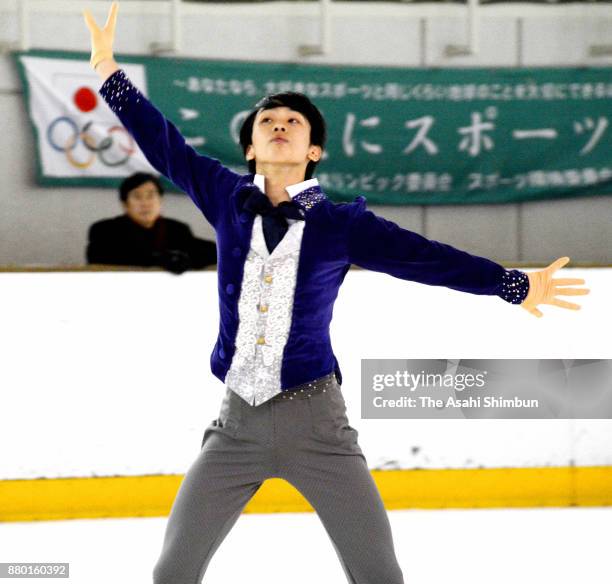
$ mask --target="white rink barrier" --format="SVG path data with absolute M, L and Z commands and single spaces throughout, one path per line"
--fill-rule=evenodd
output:
M 199 451 L 204 428 L 217 415 L 225 387 L 211 374 L 209 360 L 218 330 L 217 272 L 190 272 L 180 276 L 154 271 L 150 272 L 0 272 L 1 308 L 0 375 L 2 422 L 0 426 L 0 479 L 17 479 L 184 473 Z M 440 287 L 431 287 L 361 270 L 350 270 L 336 302 L 331 330 L 333 347 L 340 364 L 350 424 L 359 430 L 359 440 L 371 469 L 461 469 L 478 468 L 612 465 L 612 420 L 360 420 L 360 359 L 365 358 L 611 358 L 612 269 L 565 268 L 555 275 L 584 278 L 591 295 L 565 298 L 583 305 L 579 312 L 544 305 L 541 320 L 497 297 L 471 295 Z

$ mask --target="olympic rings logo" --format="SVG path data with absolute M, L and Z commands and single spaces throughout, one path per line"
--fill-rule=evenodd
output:
M 121 126 L 113 126 L 107 129 L 107 135 L 96 144 L 95 139 L 90 132 L 93 121 L 89 121 L 79 130 L 77 124 L 70 118 L 66 116 L 60 116 L 51 123 L 47 130 L 47 141 L 54 150 L 65 153 L 68 161 L 75 168 L 84 169 L 89 167 L 97 157 L 101 163 L 108 167 L 115 167 L 123 165 L 136 150 L 135 142 L 130 134 Z M 74 151 L 79 141 L 79 139 L 89 153 L 84 159 L 78 160 Z M 64 136 L 64 145 L 58 142 Z M 111 159 L 117 156 L 117 149 L 119 153 L 119 158 L 115 160 Z M 112 149 L 116 139 L 117 147 Z M 111 152 L 115 153 L 115 156 L 111 156 Z

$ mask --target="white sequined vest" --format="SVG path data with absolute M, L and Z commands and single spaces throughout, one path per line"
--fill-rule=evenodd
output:
M 281 367 L 284 349 L 290 330 L 300 250 L 305 221 L 297 220 L 288 220 L 289 225 L 286 234 L 270 254 L 264 238 L 262 215 L 257 215 L 254 220 L 250 248 L 245 264 L 240 296 L 238 301 L 239 323 L 232 362 L 225 379 L 225 385 L 235 392 L 251 405 L 257 406 L 281 392 Z

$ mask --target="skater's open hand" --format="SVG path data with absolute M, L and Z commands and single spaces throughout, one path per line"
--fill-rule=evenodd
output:
M 114 39 L 118 8 L 118 2 L 113 2 L 110 8 L 109 14 L 105 25 L 103 29 L 99 28 L 91 13 L 87 10 L 83 11 L 84 18 L 91 34 L 91 55 L 90 64 L 94 70 L 99 63 L 104 60 L 113 58 L 113 52 L 112 48 Z
M 519 305 L 538 318 L 543 316 L 542 312 L 535 307 L 539 304 L 548 304 L 564 308 L 575 310 L 580 310 L 580 305 L 555 298 L 556 295 L 587 295 L 591 290 L 587 288 L 561 287 L 562 286 L 581 284 L 586 282 L 582 279 L 552 279 L 553 273 L 570 261 L 570 257 L 562 257 L 556 260 L 543 270 L 534 272 L 528 272 L 527 274 L 529 281 L 529 291 L 527 296 L 524 301 Z

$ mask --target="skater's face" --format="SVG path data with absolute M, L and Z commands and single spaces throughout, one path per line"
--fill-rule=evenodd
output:
M 155 184 L 151 181 L 147 181 L 136 188 L 129 191 L 126 202 L 123 205 L 125 212 L 133 221 L 146 228 L 151 228 L 161 213 L 161 196 Z
M 309 161 L 318 161 L 322 153 L 321 147 L 310 144 L 311 126 L 307 118 L 302 114 L 287 107 L 283 106 L 270 109 L 260 110 L 257 114 L 253 123 L 252 142 L 248 147 L 246 153 L 246 160 L 256 160 L 258 168 L 262 168 L 266 165 L 275 165 L 303 167 L 304 173 Z

